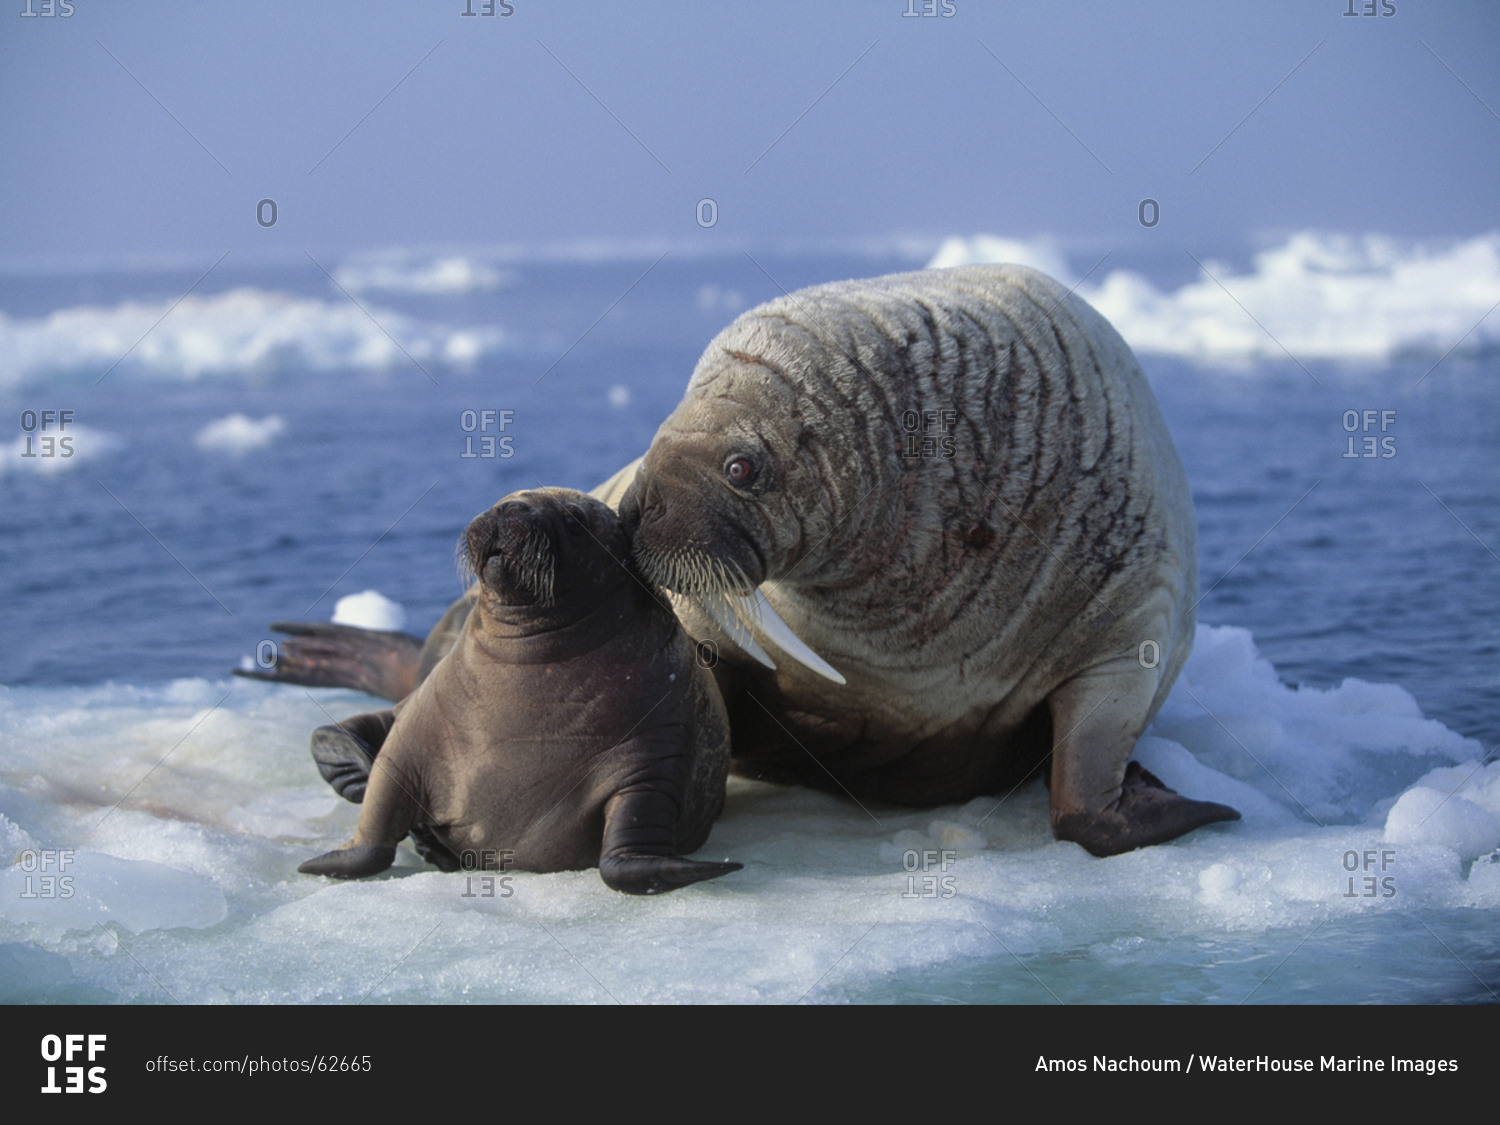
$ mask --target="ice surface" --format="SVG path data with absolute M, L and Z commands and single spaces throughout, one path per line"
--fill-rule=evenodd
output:
M 0 1000 L 199 1002 L 831 1001 L 871 999 L 1244 1001 L 1485 998 L 1474 976 L 1494 980 L 1500 865 L 1482 852 L 1496 819 L 1500 764 L 1480 765 L 1485 749 L 1424 718 L 1403 689 L 1353 681 L 1323 692 L 1283 685 L 1244 629 L 1200 627 L 1193 658 L 1139 753 L 1149 768 L 1190 796 L 1234 802 L 1246 819 L 1200 830 L 1170 844 L 1103 860 L 1051 838 L 1043 785 L 928 811 L 861 805 L 828 794 L 732 779 L 725 812 L 700 857 L 738 859 L 745 870 L 657 898 L 611 893 L 596 873 L 438 873 L 404 845 L 390 873 L 350 884 L 296 874 L 297 863 L 347 840 L 359 813 L 322 785 L 306 749 L 313 727 L 372 708 L 368 696 L 235 681 L 0 690 L 0 827 Z M 22 898 L 45 853 L 69 855 L 72 897 Z
M 1134 350 L 1144 353 L 1169 354 L 1216 363 L 1273 360 L 1353 359 L 1383 361 L 1410 351 L 1437 359 L 1459 340 L 1461 351 L 1494 347 L 1500 342 L 1500 325 L 1487 315 L 1500 300 L 1500 231 L 1443 244 L 1409 244 L 1375 234 L 1359 237 L 1304 231 L 1255 256 L 1253 270 L 1247 274 L 1211 260 L 1203 263 L 1209 274 L 1167 293 L 1137 273 L 1121 269 L 1080 283 L 1077 292 L 1112 323 Z M 1076 283 L 1067 263 L 1048 244 L 981 237 L 947 240 L 929 266 L 1014 261 L 1037 267 L 1070 285 Z
M 135 935 L 147 930 L 184 927 L 202 929 L 224 920 L 227 910 L 224 892 L 213 879 L 147 860 L 129 860 L 85 850 L 59 849 L 51 863 L 44 860 L 49 850 L 27 848 L 10 867 L 0 871 L 0 919 L 54 940 L 69 931 L 85 930 L 99 924 L 113 924 Z
M 332 619 L 333 623 L 375 630 L 399 631 L 405 627 L 406 611 L 402 605 L 381 595 L 378 591 L 368 589 L 359 593 L 345 596 L 338 599 Z

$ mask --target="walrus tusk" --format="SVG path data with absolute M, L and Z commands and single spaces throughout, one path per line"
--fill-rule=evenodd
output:
M 705 609 L 728 635 L 757 661 L 774 670 L 776 666 L 751 632 L 751 625 L 757 626 L 766 637 L 795 660 L 833 682 L 842 685 L 846 683 L 845 678 L 798 637 L 769 603 L 761 590 L 757 589 L 751 596 L 717 595 L 702 599 Z
M 758 662 L 774 671 L 777 666 L 755 638 L 747 622 L 742 619 L 742 614 L 729 601 L 729 596 L 724 594 L 703 595 L 699 600 L 706 612 L 737 645 Z

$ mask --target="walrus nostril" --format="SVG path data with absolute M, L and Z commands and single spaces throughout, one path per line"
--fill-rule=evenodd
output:
M 506 500 L 496 505 L 495 512 L 501 516 L 523 516 L 529 514 L 532 510 L 531 505 L 525 501 L 519 500 Z
M 659 515 L 660 507 L 654 486 L 644 483 L 639 477 L 632 484 L 620 501 L 618 511 L 622 526 L 628 535 L 632 536 L 643 521 L 649 516 L 654 519 Z
M 643 521 L 648 520 L 655 521 L 661 519 L 665 513 L 666 508 L 664 492 L 653 482 L 647 482 L 640 492 L 640 508 L 639 519 Z

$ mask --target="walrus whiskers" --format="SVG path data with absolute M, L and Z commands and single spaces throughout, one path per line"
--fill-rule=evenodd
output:
M 478 577 L 472 562 L 466 533 L 458 537 L 455 546 L 455 567 L 461 588 L 466 591 L 477 581 Z
M 796 635 L 736 562 L 716 559 L 697 549 L 680 549 L 663 558 L 650 554 L 640 563 L 654 582 L 697 599 L 709 614 L 731 639 L 758 662 L 774 671 L 777 666 L 754 635 L 756 629 L 795 660 L 835 683 L 844 684 L 846 679 Z
M 554 603 L 555 573 L 555 560 L 550 542 L 542 531 L 535 528 L 528 528 L 523 542 L 519 550 L 507 553 L 515 584 L 533 595 L 538 606 L 551 607 Z

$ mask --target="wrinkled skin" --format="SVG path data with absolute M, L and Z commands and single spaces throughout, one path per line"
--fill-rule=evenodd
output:
M 1137 740 L 1166 698 L 1192 646 L 1196 598 L 1196 530 L 1186 476 L 1144 375 L 1120 336 L 1092 308 L 1049 278 L 1020 266 L 925 271 L 814 287 L 751 309 L 710 342 L 677 409 L 662 425 L 646 454 L 593 492 L 619 510 L 641 572 L 667 589 L 688 636 L 719 654 L 714 673 L 731 722 L 735 772 L 899 804 L 933 805 L 1006 792 L 1035 775 L 1049 782 L 1053 833 L 1103 856 L 1164 842 L 1200 826 L 1240 817 L 1229 807 L 1180 796 L 1130 761 Z M 756 587 L 791 630 L 845 679 L 839 685 L 779 650 L 762 626 L 727 631 L 714 603 Z M 409 669 L 413 683 L 451 646 L 474 601 L 472 593 L 452 606 Z

